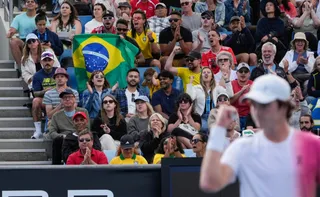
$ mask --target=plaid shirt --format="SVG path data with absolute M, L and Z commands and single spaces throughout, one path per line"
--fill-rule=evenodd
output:
M 150 18 L 149 17 L 148 21 L 150 29 L 156 34 L 158 39 L 159 39 L 160 32 L 167 27 L 171 26 L 170 25 L 169 21 L 169 17 L 162 18 L 156 17 L 158 16 L 154 16 Z
M 121 114 L 125 117 L 128 112 L 128 106 L 126 94 L 125 95 L 126 89 L 117 89 L 113 94 L 116 98 L 120 105 L 120 110 Z M 143 95 L 149 97 L 149 96 L 144 90 L 137 88 L 137 90 L 139 93 L 139 95 Z

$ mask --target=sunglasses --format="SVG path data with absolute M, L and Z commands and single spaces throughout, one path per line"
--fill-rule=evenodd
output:
M 65 96 L 61 99 L 65 100 L 69 100 L 75 97 L 76 96 Z
M 193 58 L 186 58 L 186 62 L 192 62 L 196 59 Z
M 199 142 L 203 142 L 203 140 L 199 139 L 192 139 L 190 140 L 191 144 L 193 143 L 196 144 Z
M 110 104 L 114 103 L 114 100 L 105 100 L 104 99 L 103 104 L 107 104 L 110 103 Z
M 218 102 L 228 101 L 229 99 L 226 97 L 222 97 L 224 98 L 218 98 Z
M 224 59 L 218 59 L 218 63 L 227 62 L 230 60 L 227 58 Z
M 99 78 L 103 79 L 105 77 L 102 75 L 96 75 L 93 77 L 99 79 Z
M 132 96 L 131 101 L 134 102 L 135 100 L 135 94 L 132 94 Z
M 31 44 L 36 42 L 38 40 L 36 39 L 29 39 L 27 42 L 27 44 Z
M 80 137 L 79 142 L 90 142 L 92 140 L 89 138 L 81 138 Z
M 169 21 L 170 23 L 175 22 L 177 22 L 181 19 L 176 19 L 170 18 Z
M 112 20 L 114 18 L 110 16 L 107 17 L 104 17 L 103 20 Z
M 179 103 L 184 103 L 182 102 L 186 103 L 190 103 L 190 100 L 186 98 L 181 98 L 183 99 L 179 100 Z
M 180 4 L 182 6 L 187 5 L 185 6 L 189 5 L 190 2 L 184 2 Z
M 45 58 L 41 61 L 48 62 L 52 61 L 52 59 L 50 58 Z
M 202 20 L 208 19 L 206 20 L 210 20 L 212 18 L 208 16 L 204 16 L 200 18 L 204 19 Z
M 129 30 L 125 28 L 117 28 L 117 31 L 121 32 L 121 31 L 125 32 Z
M 242 69 L 238 71 L 240 74 L 245 73 L 245 74 L 249 73 L 249 70 L 246 69 Z

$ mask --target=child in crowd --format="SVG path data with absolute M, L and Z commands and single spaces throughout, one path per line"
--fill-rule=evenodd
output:
M 158 74 L 153 68 L 148 68 L 144 73 L 144 81 L 142 82 L 142 86 L 147 87 L 148 87 L 149 91 L 149 95 L 151 99 L 152 97 L 153 93 L 159 90 L 160 88 L 160 82 L 158 78 L 157 80 Z

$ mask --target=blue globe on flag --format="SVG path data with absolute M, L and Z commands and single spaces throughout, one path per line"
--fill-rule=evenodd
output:
M 94 71 L 98 70 L 103 72 L 108 65 L 109 61 L 109 55 L 108 51 L 102 44 L 98 43 L 92 43 L 83 47 L 82 51 L 84 58 L 86 66 L 87 71 L 91 73 Z

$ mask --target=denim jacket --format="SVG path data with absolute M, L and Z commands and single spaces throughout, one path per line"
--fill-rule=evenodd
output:
M 109 88 L 103 90 L 101 96 L 101 98 L 99 98 L 99 95 L 97 91 L 93 88 L 93 93 L 91 94 L 87 88 L 83 93 L 82 98 L 82 107 L 86 109 L 88 111 L 90 119 L 92 119 L 96 118 L 98 114 L 101 109 L 101 105 L 102 99 L 105 95 L 110 94 L 111 94 L 111 89 Z
M 217 1 L 216 9 L 215 10 L 215 14 L 214 19 L 215 17 L 215 23 L 219 25 L 221 28 L 224 25 L 225 21 L 225 6 L 223 2 Z M 198 1 L 195 5 L 195 12 L 200 13 L 201 13 L 208 10 L 208 6 L 206 2 L 202 2 Z
M 250 9 L 249 0 L 241 0 L 240 1 L 238 8 L 235 10 L 233 2 L 233 0 L 227 0 L 225 3 L 225 14 L 226 12 L 225 19 L 226 25 L 228 25 L 230 21 L 230 19 L 234 16 L 242 16 L 245 18 L 245 22 L 246 24 L 250 24 L 251 22 L 250 13 Z M 243 11 L 243 3 L 246 1 L 247 1 L 247 3 L 245 11 Z

